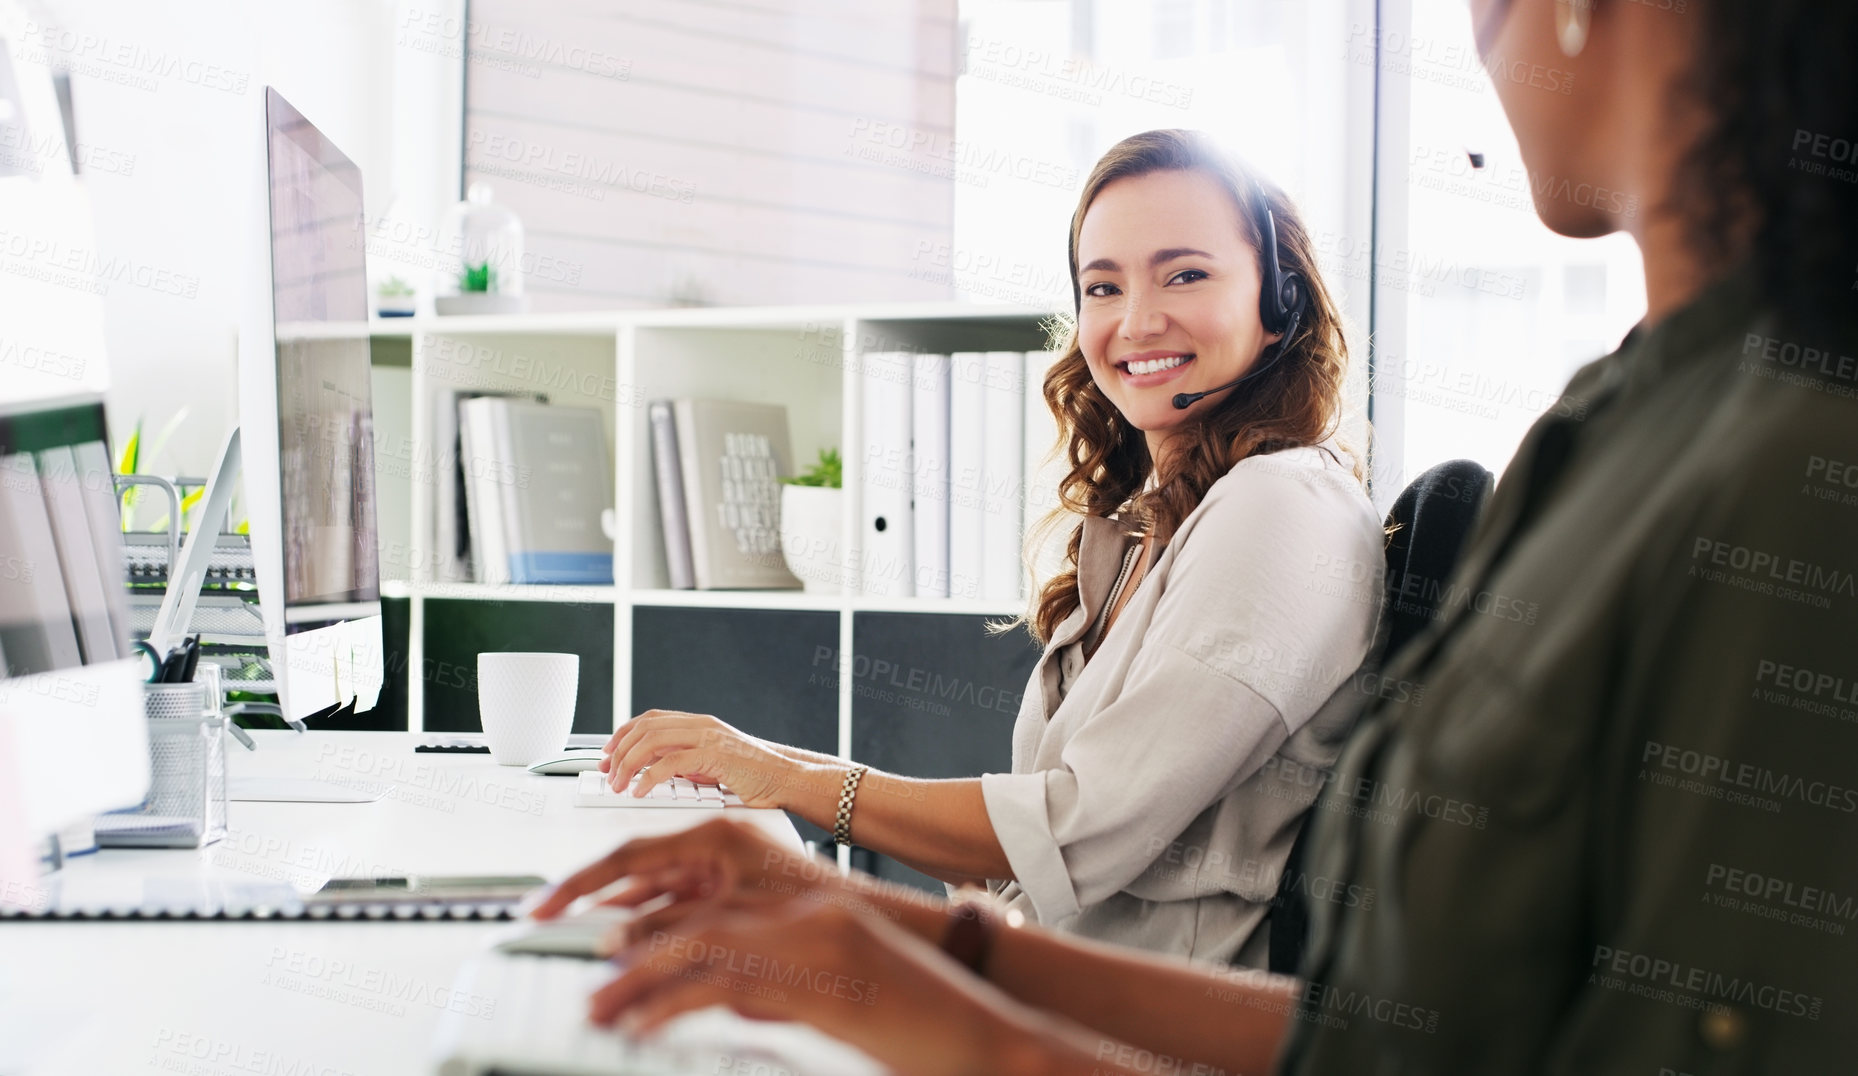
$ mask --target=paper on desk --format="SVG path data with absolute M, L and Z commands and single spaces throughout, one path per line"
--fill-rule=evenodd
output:
M 275 802 L 374 803 L 392 792 L 395 787 L 392 783 L 352 781 L 335 782 L 319 779 L 283 777 L 245 776 L 228 778 L 228 798 L 233 801 Z
M 0 905 L 32 905 L 38 903 L 31 898 L 37 891 L 35 880 L 37 874 L 31 853 L 32 839 L 28 832 L 19 766 L 20 762 L 11 716 L 0 711 Z
M 69 1006 L 56 1007 L 28 997 L 10 997 L 6 987 L 0 984 L 0 1074 L 28 1073 L 48 1062 L 59 1049 L 80 1041 L 89 1034 L 99 1014 L 73 1012 Z

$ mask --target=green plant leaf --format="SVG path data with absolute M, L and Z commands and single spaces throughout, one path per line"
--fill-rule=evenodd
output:
M 138 417 L 121 451 L 116 472 L 124 475 L 136 474 L 139 460 L 142 425 L 142 418 Z M 119 507 L 120 525 L 124 533 L 131 531 L 133 511 L 136 505 L 140 488 L 131 485 L 122 491 Z
M 142 425 L 142 419 L 138 418 L 130 434 L 123 447 L 118 463 L 118 474 L 135 474 L 138 464 Z
M 183 530 L 187 529 L 189 516 L 192 511 L 204 498 L 206 491 L 206 487 L 202 486 L 196 488 L 181 499 L 180 505 Z
M 818 461 L 806 471 L 798 475 L 780 479 L 783 483 L 798 486 L 829 488 L 842 488 L 842 460 L 837 450 L 833 448 L 825 448 L 820 451 Z

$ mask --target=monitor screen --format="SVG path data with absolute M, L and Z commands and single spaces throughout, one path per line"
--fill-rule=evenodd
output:
M 285 608 L 290 631 L 328 621 L 307 607 L 379 601 L 379 588 L 362 181 L 358 168 L 275 91 L 267 89 L 266 111 L 273 296 L 277 358 L 277 397 Z

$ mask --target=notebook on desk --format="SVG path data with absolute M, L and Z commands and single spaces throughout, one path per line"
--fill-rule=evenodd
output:
M 124 920 L 199 921 L 514 920 L 522 896 L 545 881 L 539 877 L 492 878 L 412 875 L 404 878 L 333 878 L 314 894 L 302 894 L 288 884 L 215 879 L 143 879 L 132 893 L 113 886 L 95 891 L 56 875 L 15 903 L 0 902 L 0 921 L 101 921 Z

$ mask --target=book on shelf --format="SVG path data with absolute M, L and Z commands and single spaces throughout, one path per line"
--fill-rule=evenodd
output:
M 1021 596 L 1024 492 L 1025 355 L 1019 351 L 986 352 L 984 363 L 982 427 L 985 446 L 983 463 L 981 595 L 984 599 L 1010 601 Z
M 983 474 L 985 454 L 984 415 L 984 354 L 979 352 L 958 352 L 950 356 L 949 523 L 949 596 L 972 601 L 981 597 L 983 550 Z
M 120 580 L 124 570 L 122 559 L 122 524 L 120 504 L 113 480 L 114 469 L 107 445 L 101 440 L 76 444 L 72 449 L 91 535 L 91 548 L 99 579 Z M 136 652 L 130 642 L 132 633 L 126 610 L 119 602 L 111 601 L 107 607 L 110 620 L 110 634 L 119 656 L 131 656 Z
M 866 595 L 896 598 L 914 596 L 914 528 L 910 458 L 912 406 L 911 395 L 911 352 L 872 352 L 863 354 L 859 368 L 865 446 L 860 468 L 862 551 L 859 589 Z
M 507 555 L 503 545 L 501 521 L 503 517 L 502 487 L 515 479 L 512 471 L 508 476 L 501 473 L 489 430 L 491 399 L 471 399 L 459 403 L 459 465 L 464 472 L 468 531 L 470 538 L 470 561 L 475 581 L 492 584 L 509 582 Z
M 430 562 L 433 580 L 439 582 L 464 582 L 481 578 L 474 563 L 471 530 L 469 524 L 467 478 L 459 419 L 459 405 L 472 399 L 488 397 L 526 400 L 547 404 L 547 394 L 529 392 L 462 389 L 440 386 L 431 391 L 433 442 L 437 447 L 437 463 L 433 470 L 434 496 L 433 552 Z
M 793 473 L 786 409 L 782 406 L 740 401 L 679 398 L 672 405 L 688 527 L 693 579 L 696 589 L 796 589 L 802 585 L 785 567 L 779 530 L 780 478 Z
M 658 508 L 670 589 L 693 589 L 696 585 L 691 546 L 689 520 L 678 446 L 674 401 L 667 399 L 652 400 L 648 406 L 651 453 Z
M 911 479 L 914 528 L 913 548 L 915 593 L 918 597 L 941 598 L 949 597 L 949 504 L 950 368 L 948 355 L 920 353 L 911 356 L 911 447 L 909 471 Z
M 1057 430 L 1042 397 L 1042 377 L 1051 360 L 1047 354 L 1000 351 L 940 354 L 866 353 L 860 364 L 864 441 L 861 459 L 863 593 L 889 597 L 911 596 L 1012 602 L 1022 597 L 1026 573 L 1022 551 L 1026 525 L 1055 504 L 1059 461 L 1046 459 Z
M 1059 356 L 1049 351 L 1026 352 L 1024 443 L 1024 527 L 1029 535 L 1042 520 L 1059 506 L 1058 487 L 1068 469 L 1064 446 L 1057 445 L 1058 424 L 1043 394 L 1044 377 Z M 1027 582 L 1029 587 L 1054 575 L 1062 565 L 1069 529 L 1061 526 L 1043 535 L 1042 546 L 1029 550 L 1031 574 Z
M 95 547 L 97 537 L 86 502 L 86 488 L 112 488 L 107 473 L 90 472 L 80 476 L 77 454 L 71 446 L 58 446 L 38 452 L 41 484 L 53 536 L 62 564 L 66 597 L 73 616 L 77 637 L 85 663 L 104 663 L 122 656 L 110 615 L 110 597 L 104 586 L 122 576 L 122 564 L 110 565 L 106 572 L 95 571 L 103 566 Z
M 63 582 L 53 525 L 34 457 L 29 451 L 0 457 L 0 610 L 7 614 L 0 622 L 0 647 L 12 676 L 77 666 L 82 662 L 71 604 Z
M 469 518 L 479 582 L 541 584 L 609 584 L 613 582 L 612 545 L 601 525 L 601 514 L 612 507 L 613 484 L 608 463 L 604 416 L 595 408 L 550 405 L 512 398 L 483 397 L 464 401 L 459 408 Z

